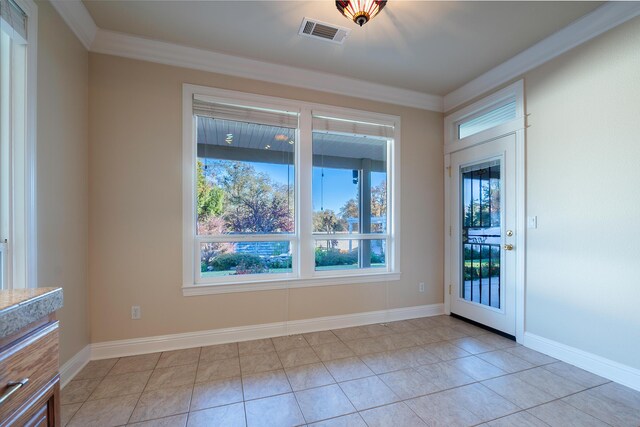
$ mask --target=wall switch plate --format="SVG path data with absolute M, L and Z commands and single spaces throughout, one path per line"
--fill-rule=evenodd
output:
M 141 310 L 140 306 L 132 306 L 131 309 L 131 317 L 133 320 L 137 320 L 141 318 Z
M 425 284 L 424 282 L 420 282 L 419 285 L 419 292 L 425 292 Z
M 532 229 L 536 229 L 537 227 L 537 216 L 531 216 L 527 218 L 527 228 Z

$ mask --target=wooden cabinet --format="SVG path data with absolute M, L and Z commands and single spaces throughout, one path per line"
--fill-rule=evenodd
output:
M 51 427 L 60 425 L 60 392 L 58 368 L 58 322 L 52 314 L 25 327 L 10 336 L 0 340 L 0 427 L 12 426 Z

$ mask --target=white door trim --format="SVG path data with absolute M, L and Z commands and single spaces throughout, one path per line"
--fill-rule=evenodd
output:
M 516 278 L 515 290 L 516 294 L 515 320 L 516 340 L 520 343 L 524 340 L 526 303 L 525 299 L 526 279 L 525 253 L 526 247 L 526 201 L 525 126 L 524 85 L 522 79 L 491 95 L 484 98 L 456 112 L 445 117 L 444 130 L 445 139 L 444 146 L 444 185 L 445 219 L 444 240 L 445 244 L 444 299 L 444 309 L 446 314 L 451 314 L 451 248 L 453 243 L 451 233 L 452 227 L 450 206 L 451 202 L 450 179 L 451 153 L 510 134 L 515 134 L 516 156 Z M 515 119 L 462 139 L 458 139 L 455 130 L 455 125 L 462 120 L 503 101 L 510 97 L 516 99 L 516 115 Z

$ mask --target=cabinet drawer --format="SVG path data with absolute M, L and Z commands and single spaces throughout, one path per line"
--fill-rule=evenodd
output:
M 44 404 L 46 405 L 41 406 L 31 418 L 25 422 L 24 427 L 47 427 L 51 424 L 53 424 L 49 422 L 48 416 L 49 410 L 48 405 Z
M 17 340 L 0 352 L 0 396 L 4 396 L 10 391 L 8 384 L 28 379 L 26 383 L 13 392 L 0 406 L 0 420 L 5 420 L 26 403 L 44 387 L 48 384 L 51 379 L 57 375 L 58 367 L 58 321 L 46 325 Z

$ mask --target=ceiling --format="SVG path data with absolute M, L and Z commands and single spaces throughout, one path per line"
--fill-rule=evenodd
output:
M 431 94 L 443 96 L 569 24 L 599 6 L 602 2 L 436 2 L 391 0 L 379 16 L 361 28 L 341 16 L 331 1 L 219 1 L 83 0 L 89 13 L 100 28 L 267 62 L 334 74 Z M 352 29 L 351 33 L 342 46 L 297 35 L 303 16 Z
M 260 124 L 211 118 L 199 116 L 197 124 L 198 157 L 207 158 L 261 162 L 280 164 L 293 164 L 293 155 L 295 148 L 295 129 L 264 125 Z M 312 148 L 314 156 L 314 165 L 339 168 L 359 169 L 362 159 L 371 159 L 374 163 L 374 170 L 386 171 L 386 160 L 387 140 L 373 137 L 359 136 L 325 132 L 314 132 Z M 350 163 L 348 159 L 357 159 L 357 163 Z

